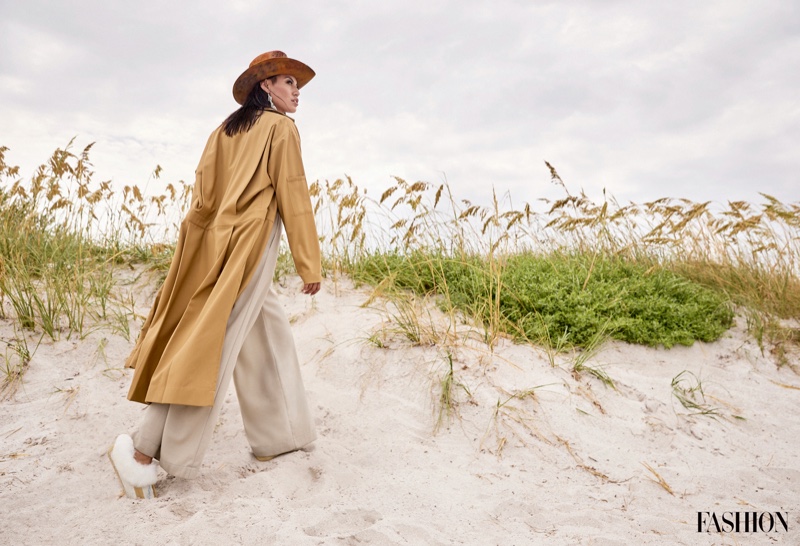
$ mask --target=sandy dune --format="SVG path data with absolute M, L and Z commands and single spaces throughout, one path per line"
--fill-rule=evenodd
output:
M 643 544 L 800 544 L 800 376 L 787 366 L 780 368 L 745 335 L 741 323 L 718 342 L 666 351 L 611 342 L 588 365 L 599 366 L 616 382 L 616 391 L 588 374 L 572 376 L 570 357 L 558 357 L 553 368 L 544 350 L 500 340 L 493 353 L 480 340 L 483 331 L 459 323 L 448 335 L 461 340 L 452 347 L 455 413 L 437 425 L 441 379 L 449 368 L 446 344 L 416 346 L 391 331 L 381 299 L 364 306 L 370 290 L 329 282 L 314 301 L 297 293 L 298 279 L 290 279 L 280 290 L 296 336 L 308 393 L 316 414 L 319 436 L 314 448 L 261 463 L 252 458 L 242 430 L 234 389 L 230 389 L 201 478 L 187 482 L 162 474 L 157 501 L 135 501 L 123 498 L 105 453 L 116 434 L 134 429 L 142 407 L 125 399 L 131 373 L 119 369 L 133 343 L 107 331 L 39 346 L 16 398 L 0 403 L 0 544 L 143 544 L 186 545 L 450 544 L 489 545 L 564 544 L 620 545 Z M 697 512 L 755 511 L 789 513 L 789 533 L 697 533 Z M 701 380 L 708 407 L 717 415 L 690 415 L 673 394 L 671 381 L 685 370 Z M 147 312 L 154 289 L 152 283 L 137 288 L 138 313 Z M 434 328 L 445 333 L 449 322 L 431 309 Z M 10 321 L 0 322 L 3 340 L 14 336 Z M 679 386 L 692 387 L 694 378 L 685 372 Z M 380 349 L 369 337 L 389 346 Z

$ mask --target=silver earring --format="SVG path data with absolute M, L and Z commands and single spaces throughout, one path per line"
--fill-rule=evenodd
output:
M 271 94 L 267 93 L 268 100 L 271 108 L 274 109 L 275 109 L 274 103 L 273 103 L 272 99 Z

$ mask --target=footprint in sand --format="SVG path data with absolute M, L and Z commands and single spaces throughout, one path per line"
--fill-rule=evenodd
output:
M 180 519 L 184 520 L 194 516 L 197 511 L 197 507 L 195 502 L 182 500 L 174 501 L 169 504 L 169 511 Z
M 378 512 L 365 510 L 347 510 L 342 512 L 334 513 L 327 518 L 312 526 L 304 528 L 304 532 L 308 535 L 312 536 L 323 537 L 332 535 L 353 534 L 360 532 L 370 527 L 383 518 Z

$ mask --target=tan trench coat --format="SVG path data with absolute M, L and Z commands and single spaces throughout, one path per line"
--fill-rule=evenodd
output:
M 291 118 L 266 110 L 249 131 L 228 138 L 221 127 L 211 133 L 197 169 L 191 208 L 181 225 L 175 253 L 167 275 L 126 365 L 135 370 L 128 398 L 134 401 L 203 406 L 213 406 L 215 390 L 227 320 L 237 298 L 251 278 L 265 249 L 277 212 L 281 216 L 296 268 L 304 283 L 321 282 L 320 247 L 301 157 L 299 134 Z

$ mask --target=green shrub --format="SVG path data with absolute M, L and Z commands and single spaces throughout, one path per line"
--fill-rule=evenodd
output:
M 493 274 L 489 260 L 477 257 L 458 259 L 414 253 L 407 257 L 396 254 L 374 254 L 363 260 L 353 271 L 357 279 L 374 284 L 388 282 L 395 287 L 421 293 L 437 293 L 449 299 L 444 303 L 488 323 L 492 320 L 491 311 L 498 306 L 505 331 L 519 338 L 540 342 L 565 336 L 568 344 L 585 347 L 598 332 L 604 331 L 614 338 L 628 342 L 656 346 L 691 345 L 695 340 L 712 341 L 720 337 L 731 324 L 733 315 L 730 304 L 724 296 L 662 268 L 649 268 L 620 258 L 595 258 L 591 255 L 554 253 L 541 256 L 528 253 L 511 256 Z

